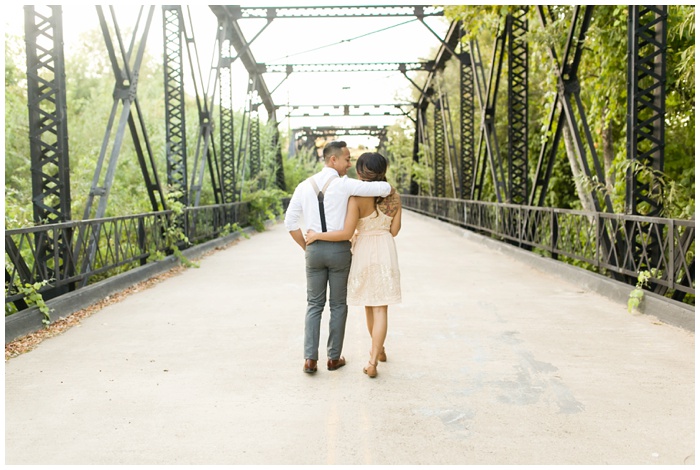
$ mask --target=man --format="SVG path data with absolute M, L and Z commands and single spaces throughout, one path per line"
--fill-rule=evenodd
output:
M 350 153 L 344 141 L 334 141 L 324 147 L 323 154 L 325 165 L 324 169 L 298 185 L 290 201 L 285 217 L 285 225 L 294 240 L 305 252 L 307 287 L 307 304 L 304 347 L 305 361 L 303 369 L 304 373 L 315 373 L 317 367 L 321 317 L 326 303 L 326 289 L 330 287 L 329 305 L 330 309 L 329 335 L 327 347 L 328 360 L 327 365 L 328 370 L 336 370 L 346 364 L 345 358 L 341 356 L 348 307 L 346 303 L 347 283 L 351 261 L 350 241 L 336 242 L 319 241 L 307 246 L 300 225 L 300 218 L 304 220 L 306 228 L 319 232 L 343 230 L 349 196 L 385 197 L 394 191 L 387 182 L 364 182 L 346 177 L 347 171 L 351 166 Z M 319 191 L 323 193 L 320 198 Z

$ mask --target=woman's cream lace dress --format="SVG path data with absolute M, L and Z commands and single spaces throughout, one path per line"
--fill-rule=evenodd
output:
M 347 301 L 348 305 L 369 306 L 380 306 L 401 303 L 400 274 L 396 249 L 394 239 L 389 230 L 393 217 L 387 216 L 378 207 L 376 212 L 366 217 L 359 219 L 352 251 L 353 255 L 348 284 Z

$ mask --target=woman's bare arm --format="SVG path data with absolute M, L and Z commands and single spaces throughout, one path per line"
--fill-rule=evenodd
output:
M 328 241 L 343 241 L 351 239 L 355 232 L 359 218 L 359 207 L 356 197 L 350 197 L 348 204 L 348 208 L 343 230 L 319 233 L 312 230 L 307 230 L 306 244 L 308 245 L 317 240 Z
M 399 201 L 399 207 L 397 212 L 395 216 L 393 217 L 390 228 L 390 233 L 395 237 L 399 232 L 401 228 L 401 216 L 402 212 L 401 207 Z

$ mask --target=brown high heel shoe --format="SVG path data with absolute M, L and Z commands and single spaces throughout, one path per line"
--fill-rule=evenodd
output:
M 363 367 L 363 372 L 369 376 L 367 377 L 374 378 L 377 376 L 377 366 L 376 362 L 375 364 L 368 362 L 368 366 L 364 368 Z

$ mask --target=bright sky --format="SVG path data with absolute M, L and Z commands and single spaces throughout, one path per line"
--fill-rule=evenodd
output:
M 409 62 L 432 59 L 440 43 L 433 33 L 414 17 L 371 17 L 367 18 L 275 18 L 250 47 L 258 62 L 270 64 L 362 63 L 369 62 Z M 380 72 L 316 73 L 294 72 L 285 81 L 283 73 L 266 73 L 264 78 L 276 104 L 306 105 L 381 104 L 409 101 L 412 85 L 400 72 Z M 217 26 L 216 15 L 205 5 L 190 5 L 190 9 L 200 61 L 206 83 L 211 63 Z M 67 55 L 82 31 L 100 27 L 94 5 L 79 5 L 63 3 L 64 39 Z M 304 117 L 284 118 L 284 111 L 278 111 L 278 117 L 283 127 L 343 125 L 386 125 L 395 121 L 396 117 Z M 156 6 L 148 39 L 148 47 L 152 55 L 159 56 L 162 52 L 162 8 Z M 12 3 L 3 7 L 5 14 L 5 27 L 11 32 L 23 34 L 23 6 Z M 304 2 L 240 2 L 241 6 L 260 6 L 367 5 L 371 2 L 308 1 Z M 234 98 L 238 107 L 243 107 L 248 77 L 243 65 L 238 60 L 234 65 Z M 114 7 L 122 30 L 134 25 L 139 6 L 127 4 Z M 247 39 L 251 40 L 265 25 L 266 20 L 242 19 L 239 23 Z M 444 37 L 448 26 L 447 19 L 440 17 L 428 17 L 424 20 L 440 37 Z M 415 81 L 423 72 L 410 72 L 409 76 Z M 387 1 L 380 5 L 400 5 L 403 3 Z

